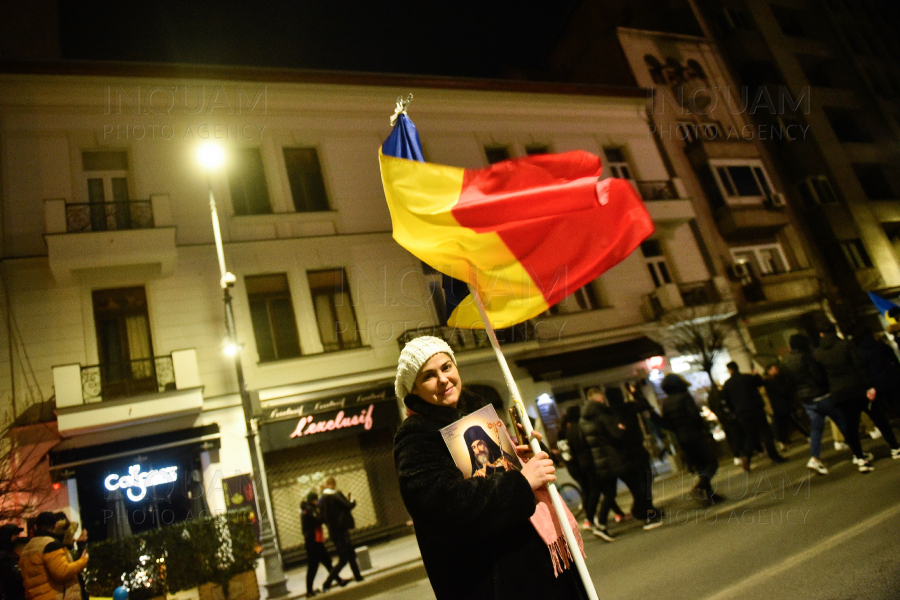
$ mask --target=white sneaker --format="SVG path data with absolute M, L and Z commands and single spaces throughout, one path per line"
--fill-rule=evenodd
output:
M 834 441 L 834 448 L 839 451 L 842 450 L 847 450 L 850 448 L 849 447 L 846 443 L 838 441 Z
M 826 475 L 830 472 L 828 470 L 820 460 L 814 457 L 811 457 L 807 464 L 808 468 L 822 475 Z
M 582 527 L 583 530 L 590 531 L 592 528 L 591 524 L 589 520 L 585 519 L 583 522 Z
M 775 445 L 776 445 L 776 449 L 780 451 L 784 451 L 787 449 L 786 448 L 785 444 L 779 441 L 777 441 Z
M 742 464 L 741 458 L 739 457 L 735 457 L 734 460 L 734 464 L 737 466 L 741 466 Z
M 882 435 L 879 429 L 878 428 L 874 428 L 873 430 L 869 432 L 870 437 L 873 439 L 878 439 L 882 437 Z
M 900 459 L 900 448 L 896 448 L 891 450 L 891 455 L 892 459 Z
M 598 527 L 600 526 L 592 528 L 593 535 L 609 543 L 616 541 L 614 536 L 611 535 L 605 527 Z
M 860 458 L 854 457 L 852 461 L 858 468 L 861 473 L 867 473 L 872 471 L 875 469 L 869 464 L 868 460 L 871 460 L 871 454 L 867 454 L 865 458 Z

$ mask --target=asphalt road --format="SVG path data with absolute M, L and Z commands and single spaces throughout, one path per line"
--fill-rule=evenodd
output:
M 900 460 L 892 460 L 884 441 L 864 441 L 864 446 L 876 455 L 875 472 L 861 475 L 850 462 L 849 452 L 824 451 L 823 460 L 832 472 L 826 476 L 813 475 L 805 466 L 808 456 L 800 446 L 792 449 L 789 463 L 776 466 L 763 458 L 749 475 L 734 468 L 723 468 L 715 482 L 727 501 L 709 509 L 681 492 L 678 480 L 654 489 L 657 497 L 670 497 L 661 503 L 667 513 L 665 525 L 650 532 L 641 531 L 639 524 L 629 520 L 611 528 L 617 539 L 613 544 L 585 535 L 586 562 L 601 600 L 755 600 L 806 599 L 829 600 L 900 600 Z M 426 579 L 374 596 L 372 600 L 430 600 L 435 597 Z

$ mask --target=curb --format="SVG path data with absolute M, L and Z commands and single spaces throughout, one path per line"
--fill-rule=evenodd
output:
M 427 577 L 422 560 L 418 558 L 385 568 L 364 573 L 365 580 L 360 583 L 352 582 L 344 588 L 338 587 L 333 587 L 326 593 L 320 593 L 317 597 L 345 600 L 356 600 L 366 598 L 389 591 L 398 587 L 418 581 Z M 305 593 L 290 596 L 288 600 L 297 600 L 305 598 Z

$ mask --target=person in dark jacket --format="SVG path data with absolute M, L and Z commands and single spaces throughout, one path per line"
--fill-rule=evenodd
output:
M 831 393 L 835 398 L 835 402 L 842 412 L 846 423 L 847 433 L 854 437 L 858 437 L 861 412 L 867 412 L 881 432 L 884 439 L 891 449 L 892 457 L 900 459 L 900 446 L 883 412 L 872 408 L 871 403 L 876 397 L 876 391 L 870 374 L 859 351 L 854 344 L 838 337 L 835 325 L 829 322 L 820 327 L 820 345 L 813 353 L 813 357 L 822 364 L 828 378 Z M 847 440 L 856 455 L 853 461 L 862 473 L 870 472 L 872 455 L 867 453 L 859 455 L 853 444 Z
M 566 465 L 569 472 L 582 489 L 583 506 L 585 513 L 584 530 L 592 530 L 600 525 L 596 518 L 596 509 L 601 495 L 594 471 L 591 450 L 587 445 L 579 425 L 581 410 L 577 405 L 568 408 L 562 422 L 559 440 L 564 440 L 568 446 L 568 457 Z M 616 502 L 613 493 L 613 498 L 610 507 L 618 520 L 624 519 L 624 513 Z
M 718 462 L 712 447 L 712 439 L 707 425 L 701 414 L 696 402 L 689 392 L 689 384 L 679 375 L 671 373 L 664 377 L 660 387 L 667 395 L 662 404 L 662 420 L 664 427 L 673 432 L 681 448 L 685 461 L 699 476 L 695 489 L 699 496 L 712 504 L 720 502 L 723 498 L 715 494 L 711 482 L 718 469 Z
M 21 551 L 28 540 L 18 536 L 24 529 L 14 524 L 8 523 L 0 526 L 0 588 L 3 600 L 25 600 L 25 591 L 21 573 L 18 563 Z
M 774 437 L 767 421 L 762 397 L 757 389 L 765 384 L 759 374 L 742 374 L 736 362 L 729 362 L 726 366 L 731 377 L 723 384 L 720 396 L 735 415 L 743 434 L 744 444 L 741 460 L 744 471 L 749 471 L 751 459 L 761 440 L 770 459 L 775 463 L 783 463 L 787 460 L 779 454 L 774 443 Z
M 790 391 L 790 386 L 786 375 L 782 373 L 779 364 L 773 363 L 766 368 L 767 376 L 764 381 L 765 388 L 772 410 L 772 423 L 776 440 L 783 445 L 790 443 L 790 431 L 791 425 L 807 439 L 811 433 L 798 418 L 796 412 L 794 398 Z
M 323 585 L 323 591 L 327 591 L 335 582 L 342 586 L 347 585 L 347 580 L 343 580 L 339 575 L 344 566 L 349 564 L 355 580 L 359 582 L 364 580 L 360 572 L 350 534 L 350 530 L 356 527 L 351 511 L 356 507 L 356 502 L 336 489 L 336 480 L 332 477 L 328 477 L 323 484 L 322 496 L 317 503 L 324 523 L 328 526 L 329 536 L 331 540 L 335 545 L 338 557 L 338 561 L 332 569 Z
M 310 492 L 301 504 L 301 526 L 304 538 L 304 542 L 307 553 L 306 598 L 315 597 L 318 593 L 314 586 L 314 582 L 320 563 L 325 569 L 328 574 L 332 569 L 332 562 L 324 544 L 324 536 L 322 528 L 323 521 L 318 508 L 318 495 L 314 492 Z M 343 586 L 347 581 L 339 578 L 338 583 Z
M 861 325 L 855 329 L 853 338 L 868 370 L 873 384 L 876 390 L 876 404 L 880 404 L 881 408 L 896 417 L 900 417 L 900 364 L 892 348 L 885 343 L 876 338 L 872 330 Z
M 499 472 L 483 478 L 466 478 L 456 465 L 440 431 L 463 416 L 456 410 L 462 383 L 452 350 L 444 340 L 430 336 L 422 336 L 407 343 L 400 355 L 395 386 L 397 397 L 402 398 L 409 415 L 398 429 L 394 441 L 394 456 L 403 502 L 413 521 L 423 563 L 437 600 L 493 600 L 497 598 L 574 600 L 582 597 L 583 589 L 572 564 L 557 574 L 552 551 L 530 519 L 537 518 L 535 491 L 555 480 L 553 463 L 545 452 L 536 453 L 519 471 Z M 568 551 L 563 539 L 559 548 Z M 524 445 L 517 448 L 521 458 Z
M 643 445 L 643 435 L 637 416 L 641 409 L 650 409 L 649 405 L 634 403 L 625 403 L 620 390 L 611 387 L 605 394 L 597 387 L 587 390 L 587 401 L 579 424 L 591 453 L 595 476 L 601 491 L 602 501 L 596 519 L 595 535 L 606 541 L 611 541 L 606 525 L 611 504 L 615 500 L 617 480 L 621 479 L 625 483 L 633 497 L 633 516 L 644 521 L 644 530 L 650 530 L 662 524 L 662 514 L 652 503 L 652 472 L 649 468 L 649 456 Z

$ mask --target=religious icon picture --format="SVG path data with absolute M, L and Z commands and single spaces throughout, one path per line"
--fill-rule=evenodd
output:
M 494 473 L 522 469 L 522 465 L 515 451 L 515 445 L 506 427 L 492 405 L 488 405 L 440 430 L 455 462 L 465 478 L 476 477 L 485 477 Z

